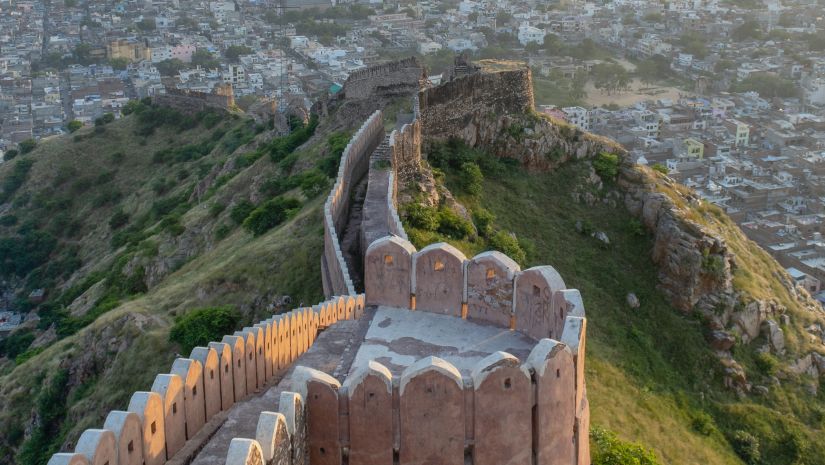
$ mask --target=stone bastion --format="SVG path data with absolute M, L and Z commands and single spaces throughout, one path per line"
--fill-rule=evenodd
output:
M 414 94 L 413 120 L 385 136 L 381 111 L 375 112 L 358 130 L 343 153 L 338 176 L 324 207 L 325 247 L 321 261 L 326 300 L 310 308 L 300 308 L 270 318 L 192 350 L 188 358 L 178 357 L 166 373 L 158 375 L 149 390 L 134 393 L 125 410 L 109 412 L 101 428 L 85 430 L 72 451 L 54 454 L 48 465 L 345 465 L 453 465 L 589 465 L 589 412 L 584 375 L 586 335 L 585 311 L 579 291 L 569 288 L 551 265 L 524 269 L 501 252 L 489 251 L 469 258 L 447 243 L 435 243 L 418 250 L 407 240 L 396 209 L 397 178 L 419 168 L 422 145 L 435 118 L 449 107 L 449 100 L 483 99 L 478 89 L 470 92 L 455 83 L 442 94 Z M 350 207 L 352 186 L 364 176 L 369 176 L 365 215 L 373 219 L 362 224 L 364 294 L 356 294 L 339 241 Z M 519 111 L 532 106 L 532 93 L 493 90 L 488 108 Z M 530 79 L 522 68 L 486 71 L 497 75 L 468 75 L 455 80 L 497 86 L 511 78 Z

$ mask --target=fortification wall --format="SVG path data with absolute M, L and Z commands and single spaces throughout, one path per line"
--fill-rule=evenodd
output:
M 349 463 L 367 465 L 439 463 L 445 465 L 499 465 L 503 463 L 531 463 L 569 465 L 589 465 L 589 412 L 584 375 L 586 336 L 586 318 L 571 314 L 566 317 L 559 340 L 545 338 L 538 341 L 526 359 L 522 360 L 506 352 L 496 352 L 478 362 L 465 377 L 457 367 L 438 357 L 426 357 L 415 362 L 397 376 L 375 359 L 356 367 L 342 383 L 326 373 L 300 366 L 294 369 L 292 391 L 281 394 L 279 413 L 265 412 L 259 416 L 255 439 L 235 438 L 226 465 L 256 465 L 261 463 L 331 465 Z M 296 445 L 303 462 L 277 459 L 296 456 Z M 243 453 L 233 452 L 233 448 L 242 446 Z
M 203 347 L 195 347 L 188 358 L 176 358 L 170 369 L 170 373 L 157 375 L 151 389 L 134 393 L 126 410 L 109 412 L 102 429 L 88 429 L 82 434 L 73 453 L 55 453 L 48 464 L 55 465 L 67 463 L 82 465 L 94 464 L 125 465 L 137 464 L 162 465 L 174 459 L 176 463 L 188 463 L 191 458 L 176 456 L 212 418 L 256 391 L 290 367 L 295 360 L 313 345 L 318 331 L 340 320 L 361 318 L 366 301 L 363 294 L 329 299 L 311 308 L 302 308 L 267 319 Z M 199 450 L 193 447 L 192 454 Z
M 153 103 L 163 106 L 168 106 L 188 114 L 192 114 L 209 109 L 217 109 L 227 111 L 235 106 L 234 97 L 231 86 L 227 88 L 219 88 L 216 93 L 210 93 L 167 87 L 164 94 L 160 94 L 153 96 Z
M 404 96 L 418 91 L 421 82 L 424 77 L 424 68 L 414 56 L 405 59 L 371 67 L 356 71 L 349 75 L 345 82 L 342 94 L 348 99 L 370 99 L 378 96 L 385 97 L 395 95 Z
M 460 136 L 467 126 L 490 115 L 531 113 L 534 109 L 534 101 L 530 67 L 525 66 L 517 69 L 493 72 L 480 72 L 460 77 L 436 87 L 425 89 L 419 92 L 420 110 L 420 117 L 424 138 L 438 140 Z

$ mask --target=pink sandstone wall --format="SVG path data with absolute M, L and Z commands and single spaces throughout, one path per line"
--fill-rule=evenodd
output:
M 150 391 L 134 392 L 127 410 L 109 412 L 103 429 L 89 429 L 83 433 L 74 453 L 64 452 L 54 454 L 49 465 L 163 465 L 173 458 L 177 464 L 188 459 L 175 454 L 204 427 L 206 420 L 229 408 L 247 394 L 246 383 L 250 379 L 250 393 L 259 388 L 288 368 L 294 360 L 312 346 L 323 314 L 328 325 L 339 321 L 339 313 L 328 311 L 340 305 L 342 318 L 356 318 L 363 314 L 365 300 L 363 295 L 339 297 L 326 301 L 312 308 L 297 309 L 271 318 L 238 332 L 238 336 L 224 336 L 223 342 L 211 342 L 205 347 L 195 347 L 189 358 L 179 358 L 174 361 L 168 374 L 158 374 Z M 268 451 L 274 465 L 304 465 L 308 463 L 302 452 L 306 450 L 306 412 L 303 397 L 296 394 L 296 398 L 291 397 L 290 408 L 283 407 L 279 419 L 270 428 L 271 438 Z M 233 459 L 244 460 L 251 465 L 263 465 L 264 452 L 257 441 L 234 441 L 229 454 Z M 267 341 L 270 345 L 270 354 L 266 353 Z M 318 388 L 312 387 L 313 396 Z M 338 447 L 335 442 L 330 449 Z
M 322 259 L 322 278 L 325 296 L 340 295 L 356 295 L 340 246 L 339 234 L 343 232 L 349 209 L 350 194 L 355 182 L 362 178 L 367 171 L 370 155 L 384 137 L 384 129 L 381 111 L 376 111 L 361 127 L 352 138 L 343 153 L 339 167 L 338 176 L 324 207 L 324 239 L 325 247 Z

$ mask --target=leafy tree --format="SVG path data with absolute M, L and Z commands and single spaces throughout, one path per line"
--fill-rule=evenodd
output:
M 504 231 L 498 231 L 494 236 L 490 238 L 490 247 L 507 255 L 521 265 L 526 264 L 526 254 L 516 238 L 511 233 Z
M 72 120 L 67 124 L 67 128 L 71 134 L 75 132 L 83 127 L 83 123 L 81 121 L 77 120 Z
M 73 57 L 77 63 L 84 65 L 88 65 L 96 62 L 96 59 L 92 57 L 92 46 L 88 44 L 84 43 L 80 43 L 74 48 L 73 53 Z
M 761 463 L 760 441 L 755 436 L 745 431 L 738 430 L 734 433 L 730 441 L 734 449 L 746 464 L 751 465 L 757 465 Z
M 731 37 L 737 41 L 744 41 L 750 39 L 762 39 L 762 34 L 761 29 L 757 21 L 750 19 L 745 21 L 742 25 L 733 30 Z
M 114 59 L 110 59 L 109 64 L 116 70 L 125 70 L 128 66 L 130 62 L 127 58 L 112 58 Z
M 300 201 L 291 197 L 277 197 L 264 203 L 250 213 L 243 223 L 243 227 L 251 232 L 256 236 L 259 236 L 282 223 L 301 207 Z
M 193 53 L 191 62 L 192 66 L 200 66 L 203 68 L 212 69 L 220 67 L 220 62 L 208 51 L 204 49 L 198 49 Z
M 145 18 L 136 24 L 138 29 L 145 32 L 154 31 L 156 28 L 156 24 L 154 19 L 150 18 Z
M 548 53 L 552 55 L 560 55 L 565 48 L 564 44 L 557 35 L 552 33 L 549 33 L 545 35 L 543 43 L 543 47 L 546 51 Z
M 255 208 L 254 204 L 247 200 L 242 200 L 233 207 L 230 213 L 230 218 L 237 224 L 242 224 L 244 221 Z
M 627 71 L 621 65 L 617 64 L 608 63 L 596 65 L 593 70 L 594 87 L 610 94 L 627 89 L 630 83 L 630 77 Z
M 499 26 L 503 26 L 509 23 L 509 22 L 513 20 L 513 18 L 512 14 L 502 10 L 497 13 L 496 18 L 496 25 Z
M 169 340 L 179 344 L 183 353 L 189 353 L 195 346 L 205 346 L 208 342 L 220 339 L 223 335 L 232 333 L 237 327 L 240 320 L 240 313 L 230 307 L 213 307 L 193 309 L 176 320 L 170 331 Z
M 37 142 L 33 139 L 30 138 L 22 141 L 17 145 L 21 154 L 26 154 L 32 152 L 37 145 Z
M 187 65 L 182 61 L 176 58 L 171 59 L 167 59 L 160 62 L 155 65 L 161 75 L 166 76 L 174 76 L 178 74 L 180 70 L 186 69 Z
M 774 75 L 764 74 L 755 74 L 741 81 L 734 83 L 731 87 L 731 92 L 743 92 L 754 91 L 764 98 L 772 98 L 777 97 L 786 98 L 797 97 L 800 91 L 794 82 Z
M 232 45 L 227 48 L 224 54 L 227 59 L 233 62 L 238 62 L 240 56 L 249 55 L 253 53 L 252 49 L 246 46 L 238 45 Z
M 14 149 L 9 149 L 11 150 L 8 150 L 4 153 L 3 158 L 4 161 L 8 161 L 13 159 L 19 154 L 18 150 Z
M 660 80 L 667 79 L 671 73 L 669 60 L 663 56 L 656 55 L 639 63 L 635 72 L 642 82 L 649 84 L 652 84 Z
M 708 52 L 706 39 L 701 35 L 691 32 L 682 35 L 679 40 L 678 43 L 686 53 L 690 54 L 697 58 L 702 59 L 707 56 Z

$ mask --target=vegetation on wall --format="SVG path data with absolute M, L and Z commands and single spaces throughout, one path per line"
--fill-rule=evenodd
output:
M 227 306 L 209 307 L 194 309 L 179 317 L 175 321 L 169 332 L 169 340 L 180 345 L 181 353 L 188 354 L 195 346 L 204 346 L 211 341 L 219 341 L 223 335 L 232 334 L 237 328 L 241 317 L 239 312 Z

